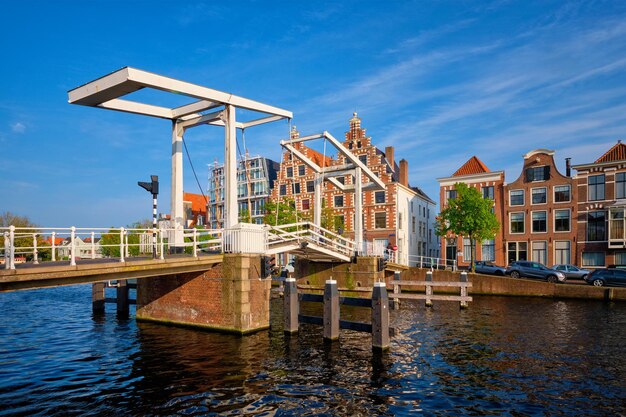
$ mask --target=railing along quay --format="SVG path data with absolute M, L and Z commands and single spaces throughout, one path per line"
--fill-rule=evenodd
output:
M 468 302 L 472 302 L 472 297 L 468 295 L 468 288 L 472 287 L 472 283 L 468 281 L 467 271 L 460 274 L 460 281 L 433 281 L 432 271 L 427 271 L 425 281 L 401 281 L 399 275 L 396 273 L 392 282 L 393 288 L 393 293 L 389 294 L 389 298 L 394 300 L 403 299 L 410 299 L 425 300 L 426 307 L 433 307 L 433 301 L 456 301 L 460 302 L 460 308 L 468 308 Z M 458 287 L 460 295 L 455 295 L 433 294 L 433 287 Z M 401 286 L 425 286 L 425 294 L 409 293 L 401 293 Z

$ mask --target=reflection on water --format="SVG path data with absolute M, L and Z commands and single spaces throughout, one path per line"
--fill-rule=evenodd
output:
M 374 355 L 368 335 L 343 331 L 339 343 L 323 343 L 320 328 L 304 324 L 298 335 L 283 336 L 280 300 L 273 301 L 272 328 L 245 338 L 116 319 L 114 311 L 101 318 L 91 317 L 90 287 L 80 286 L 24 292 L 0 294 L 0 415 L 394 415 L 507 415 L 511 416 L 558 415 L 612 415 L 624 414 L 626 363 L 623 359 L 626 322 L 626 304 L 489 297 L 476 297 L 468 310 L 460 310 L 457 303 L 439 303 L 430 311 L 421 303 L 404 302 L 400 311 L 391 311 L 392 323 L 399 331 L 389 352 Z M 354 319 L 367 320 L 366 313 L 353 309 L 341 313 Z

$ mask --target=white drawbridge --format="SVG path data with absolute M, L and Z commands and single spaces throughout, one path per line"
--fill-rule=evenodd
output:
M 272 255 L 288 252 L 293 255 L 314 261 L 331 262 L 335 261 L 350 262 L 355 254 L 356 248 L 355 241 L 318 226 L 310 222 L 301 222 L 291 224 L 276 226 L 268 226 L 267 247 L 267 254 Z

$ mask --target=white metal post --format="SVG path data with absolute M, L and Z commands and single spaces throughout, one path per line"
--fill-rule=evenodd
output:
M 354 229 L 355 233 L 354 238 L 356 246 L 356 252 L 361 255 L 361 250 L 363 239 L 363 210 L 362 197 L 363 199 L 362 190 L 362 181 L 361 168 L 357 167 L 354 174 L 355 186 L 354 199 L 355 203 L 355 222 Z
M 197 230 L 195 227 L 193 230 L 193 256 L 196 257 L 197 257 Z
M 52 237 L 51 251 L 52 249 L 51 257 L 51 261 L 56 261 L 56 232 L 53 231 L 52 234 L 51 239 Z
M 322 200 L 321 195 L 322 179 L 320 174 L 316 174 L 314 182 L 314 223 L 317 227 L 321 227 L 321 222 Z
M 160 259 L 163 260 L 164 258 L 164 243 L 163 230 L 159 229 L 160 237 Z
M 15 226 L 11 225 L 10 228 L 9 234 L 10 242 L 10 269 L 15 269 Z
M 178 250 L 182 250 L 184 242 L 183 232 L 184 226 L 183 189 L 183 142 L 184 128 L 178 123 L 175 120 L 172 125 L 172 140 L 171 163 L 172 172 L 171 173 L 171 219 L 174 230 L 174 241 L 169 244 Z
M 4 232 L 4 251 L 5 265 L 5 269 L 10 269 L 11 265 L 9 259 L 9 253 L 10 249 L 9 242 L 9 234 L 8 232 Z
M 226 105 L 224 110 L 223 117 L 225 125 L 224 160 L 224 228 L 229 229 L 233 228 L 238 222 L 237 185 L 236 137 L 236 124 L 235 107 L 231 105 Z
M 35 233 L 33 233 L 33 264 L 37 264 L 39 263 L 38 259 L 37 240 L 37 234 Z
M 129 238 L 128 231 L 125 230 L 124 234 L 125 238 L 125 251 L 126 258 L 128 258 L 130 257 L 129 244 Z
M 92 231 L 91 234 L 91 259 L 95 259 L 95 232 Z
M 70 238 L 70 266 L 74 266 L 76 265 L 75 254 L 75 235 L 76 227 L 72 225 L 71 229 Z
M 120 230 L 120 262 L 125 262 L 124 255 L 124 228 L 123 226 Z

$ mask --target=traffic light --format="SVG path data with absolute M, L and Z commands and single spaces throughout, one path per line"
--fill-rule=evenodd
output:
M 379 257 L 378 260 L 378 266 L 377 268 L 378 272 L 381 272 L 385 270 L 387 263 L 387 259 L 383 258 L 384 257 Z
M 261 267 L 262 277 L 264 278 L 271 277 L 275 267 L 275 257 L 273 256 L 261 256 Z

